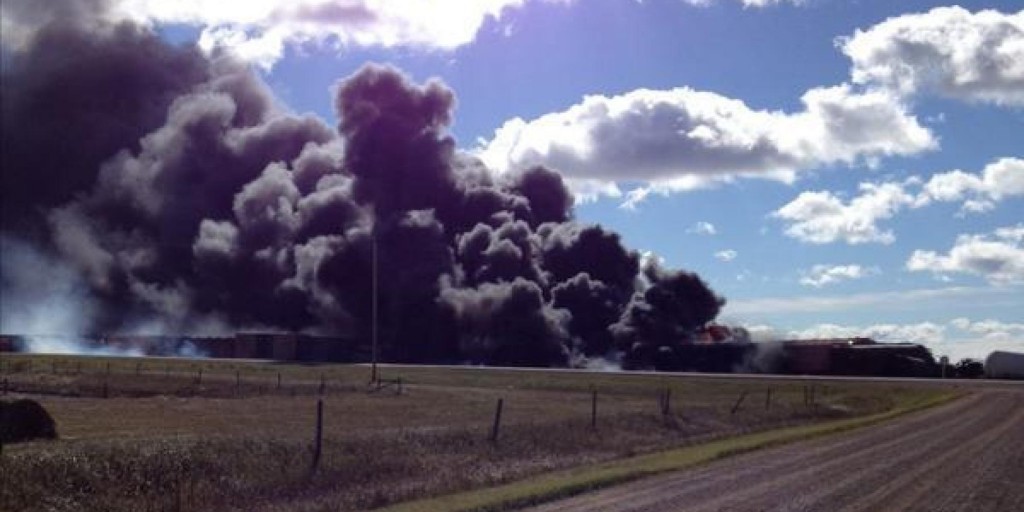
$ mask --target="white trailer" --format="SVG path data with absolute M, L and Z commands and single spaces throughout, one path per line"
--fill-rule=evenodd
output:
M 989 378 L 1008 379 L 1024 379 L 1024 353 L 1009 352 L 1001 351 L 995 351 L 988 356 L 985 362 L 985 370 L 986 374 Z

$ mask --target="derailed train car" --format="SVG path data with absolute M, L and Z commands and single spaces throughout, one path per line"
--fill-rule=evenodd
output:
M 685 342 L 669 347 L 662 347 L 652 365 L 656 369 L 664 371 L 681 371 L 727 373 L 769 373 L 803 375 L 845 375 L 931 377 L 938 376 L 940 369 L 929 350 L 922 345 L 907 343 L 880 343 L 864 338 L 844 339 L 790 340 L 761 343 L 731 341 Z

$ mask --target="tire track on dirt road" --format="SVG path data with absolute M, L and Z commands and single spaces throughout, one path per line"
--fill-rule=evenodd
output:
M 730 511 L 891 510 L 993 511 L 1024 510 L 1024 388 L 1019 389 L 979 390 L 970 396 L 947 405 L 860 430 L 732 457 L 697 468 L 654 477 L 529 509 L 533 512 L 605 512 Z

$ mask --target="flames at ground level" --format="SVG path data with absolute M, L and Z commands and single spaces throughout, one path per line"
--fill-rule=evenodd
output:
M 921 345 L 908 343 L 879 343 L 867 338 L 795 340 L 764 342 L 738 341 L 732 338 L 719 341 L 710 336 L 692 341 L 663 346 L 649 359 L 646 368 L 625 363 L 624 370 L 652 369 L 656 370 L 731 373 L 768 373 L 822 375 L 854 375 L 931 377 L 941 375 L 941 368 L 928 349 Z M 238 333 L 233 336 L 213 337 L 124 335 L 80 337 L 1 335 L 0 352 L 45 352 L 137 356 L 177 356 L 275 360 L 284 361 L 357 363 L 370 361 L 371 351 L 369 344 L 344 338 L 287 333 Z

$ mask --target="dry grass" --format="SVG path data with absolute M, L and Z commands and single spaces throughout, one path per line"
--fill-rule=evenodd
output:
M 843 382 L 817 386 L 817 406 L 804 406 L 804 382 L 683 378 L 645 375 L 499 371 L 399 367 L 385 369 L 385 377 L 403 377 L 404 394 L 366 391 L 366 367 L 335 365 L 314 366 L 182 361 L 126 360 L 6 357 L 2 373 L 17 394 L 30 394 L 51 411 L 62 440 L 7 446 L 0 465 L 0 510 L 262 510 L 275 511 L 362 510 L 417 498 L 494 485 L 549 471 L 636 455 L 752 431 L 883 412 L 909 397 L 928 395 L 934 391 L 917 387 Z M 310 474 L 316 398 L 322 374 L 326 385 L 324 450 L 320 470 Z M 499 442 L 487 441 L 496 399 L 505 399 Z M 598 428 L 590 429 L 591 387 L 599 391 Z M 656 397 L 668 387 L 672 394 L 671 413 L 662 417 Z M 730 412 L 743 391 L 749 394 L 736 414 Z M 772 407 L 765 408 L 765 392 L 772 388 Z M 282 375 L 282 389 L 276 387 L 278 372 Z

